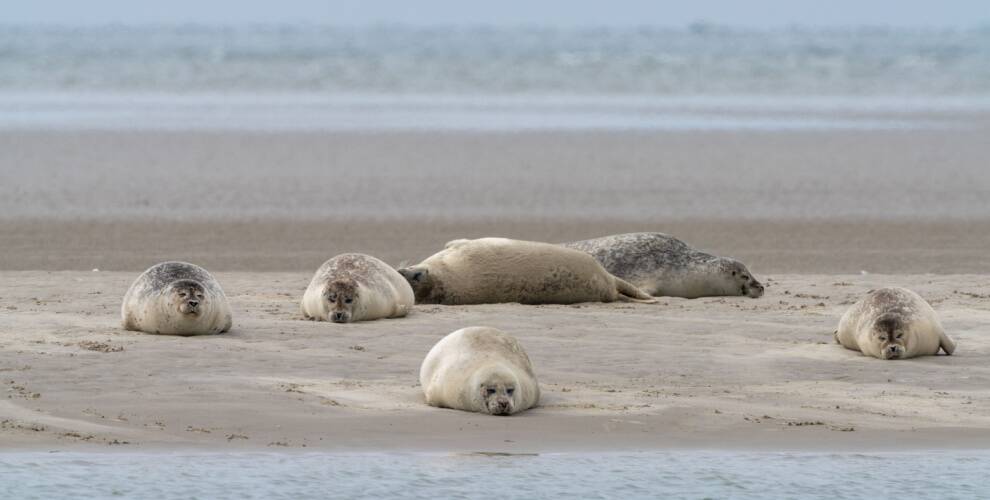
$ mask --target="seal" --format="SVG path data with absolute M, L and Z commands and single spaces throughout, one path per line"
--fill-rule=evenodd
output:
M 886 360 L 907 358 L 937 354 L 941 348 L 949 356 L 955 351 L 955 342 L 945 333 L 931 305 L 914 292 L 905 288 L 889 287 L 870 291 L 865 297 L 852 306 L 842 317 L 834 335 L 837 342 L 848 349 L 859 351 L 866 355 Z
M 539 402 L 540 390 L 529 357 L 515 338 L 495 328 L 483 327 L 467 327 L 449 334 L 434 345 L 422 363 L 420 373 L 420 381 L 427 403 L 432 406 L 497 415 L 511 415 L 535 406 Z
M 653 232 L 645 232 L 606 236 L 600 238 L 561 244 L 566 247 L 582 251 L 591 255 L 609 272 L 654 296 L 666 296 L 692 298 L 711 296 L 746 296 L 759 299 L 764 293 L 764 287 L 743 264 L 731 258 L 715 256 L 695 249 L 679 239 L 663 233 Z
M 316 271 L 302 299 L 301 310 L 306 319 L 344 323 L 406 316 L 413 306 L 414 300 L 413 290 L 405 279 L 394 269 L 384 262 L 372 256 L 356 253 L 349 253 L 336 256 L 328 260 Z
M 449 305 L 516 302 L 524 304 L 565 304 L 596 301 L 605 302 L 623 300 L 652 303 L 656 300 L 625 281 L 610 274 L 593 258 L 586 253 L 552 244 L 499 238 L 483 238 L 471 240 L 455 240 L 447 244 L 446 248 L 416 265 L 398 270 L 413 287 L 417 303 L 436 303 Z
M 133 283 L 124 297 L 121 311 L 123 327 L 128 330 L 157 334 L 185 335 L 214 334 L 226 332 L 232 327 L 232 315 L 226 296 L 216 279 L 203 268 L 189 263 L 171 261 L 154 265 L 142 273 Z

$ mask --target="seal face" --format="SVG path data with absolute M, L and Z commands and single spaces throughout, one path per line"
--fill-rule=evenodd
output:
M 405 279 L 393 268 L 377 258 L 363 254 L 349 253 L 336 256 L 325 262 L 315 273 L 302 299 L 301 310 L 306 319 L 343 323 L 405 316 L 412 307 L 414 300 L 413 290 Z
M 934 311 L 928 303 L 913 291 L 897 287 L 891 287 L 871 291 L 844 314 L 835 333 L 835 340 L 845 347 L 879 359 L 892 360 L 937 354 L 940 349 L 951 355 L 955 349 L 955 343 L 944 331 Z
M 539 400 L 539 387 L 529 358 L 517 340 L 497 329 L 485 327 L 468 327 L 454 332 L 441 339 L 429 352 L 423 362 L 420 372 L 420 380 L 427 403 L 433 406 L 504 416 L 511 415 L 535 406 Z
M 763 296 L 764 287 L 743 264 L 731 258 L 715 256 L 695 249 L 677 238 L 658 232 L 621 234 L 563 244 L 562 246 L 586 252 L 595 258 L 607 271 L 655 296 L 670 296 L 692 298 L 711 296 L 745 296 L 756 298 Z
M 228 331 L 232 325 L 232 317 L 226 296 L 216 279 L 202 267 L 183 262 L 164 262 L 151 267 L 139 276 L 130 287 L 124 298 L 122 306 L 122 322 L 125 329 L 157 334 L 191 335 L 220 333 Z
M 620 300 L 655 302 L 649 295 L 630 284 L 610 274 L 592 257 L 582 252 L 551 244 L 500 238 L 483 238 L 472 240 L 456 240 L 447 244 L 446 248 L 417 265 L 399 269 L 400 274 L 410 283 L 418 303 L 470 304 L 516 302 L 526 304 L 567 304 L 579 302 L 609 302 Z

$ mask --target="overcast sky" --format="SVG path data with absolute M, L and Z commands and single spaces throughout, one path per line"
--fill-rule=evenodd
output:
M 662 1 L 640 0 L 474 0 L 252 0 L 7 0 L 0 14 L 0 23 L 31 24 L 185 23 L 192 22 L 211 24 L 290 23 L 306 22 L 315 24 L 362 25 L 381 23 L 429 24 L 532 24 L 566 26 L 599 25 L 651 25 L 680 26 L 700 20 L 721 24 L 751 27 L 765 27 L 795 24 L 814 26 L 859 25 L 972 27 L 990 25 L 990 0 L 684 0 Z

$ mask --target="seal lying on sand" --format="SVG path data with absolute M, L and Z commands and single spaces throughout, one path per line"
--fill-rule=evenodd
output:
M 763 296 L 764 286 L 755 279 L 744 264 L 730 258 L 719 257 L 696 250 L 677 238 L 661 233 L 620 234 L 594 239 L 562 244 L 562 246 L 583 251 L 593 256 L 609 272 L 654 296 L 666 296 L 692 298 L 711 296 L 736 296 L 740 295 L 756 298 Z
M 151 267 L 137 278 L 125 295 L 122 306 L 123 327 L 128 330 L 157 334 L 190 335 L 223 333 L 232 327 L 232 316 L 225 294 L 213 276 L 200 266 L 182 262 L 164 262 Z
M 932 307 L 922 298 L 914 292 L 903 288 L 895 287 L 869 291 L 868 295 L 855 304 L 844 314 L 834 335 L 837 342 L 848 349 L 860 351 L 864 354 L 886 360 L 937 354 L 940 349 L 951 355 L 955 349 L 955 343 L 944 331 Z
M 308 319 L 343 323 L 405 316 L 413 306 L 414 300 L 413 290 L 404 278 L 388 264 L 374 257 L 362 254 L 350 253 L 336 256 L 325 262 L 315 273 L 303 297 L 301 305 L 302 314 Z
M 429 352 L 421 365 L 420 380 L 428 405 L 498 415 L 510 415 L 537 405 L 540 395 L 539 387 L 528 356 L 516 339 L 494 328 L 480 327 L 468 327 L 456 331 L 441 339 Z
M 428 258 L 418 265 L 398 270 L 409 282 L 415 293 L 417 303 L 470 304 L 516 302 L 526 304 L 566 304 L 582 302 L 609 302 L 620 300 L 655 302 L 649 295 L 630 284 L 609 274 L 596 260 L 585 253 L 551 244 L 498 238 L 484 238 L 472 240 L 456 240 L 448 243 L 445 249 Z

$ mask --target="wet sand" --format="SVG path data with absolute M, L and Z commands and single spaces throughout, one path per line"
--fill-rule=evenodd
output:
M 622 450 L 666 448 L 847 449 L 985 448 L 990 445 L 990 402 L 985 395 L 990 376 L 990 339 L 984 331 L 990 316 L 985 275 L 770 275 L 765 298 L 662 299 L 658 305 L 634 304 L 418 306 L 407 319 L 340 325 L 303 321 L 298 314 L 298 300 L 309 279 L 308 273 L 217 272 L 236 314 L 230 334 L 192 338 L 144 335 L 119 328 L 119 300 L 135 274 L 128 272 L 1 272 L 0 383 L 6 395 L 0 402 L 0 444 L 5 449 L 64 449 L 88 447 L 239 449 L 243 448 L 535 452 L 570 450 Z M 529 351 L 545 394 L 539 408 L 514 417 L 492 417 L 425 406 L 417 380 L 419 365 L 429 348 L 446 333 L 467 325 L 493 325 L 517 336 Z M 832 341 L 832 331 L 845 308 L 868 289 L 890 283 L 914 288 L 931 302 L 958 343 L 957 354 L 885 363 L 842 348 Z
M 153 220 L 91 221 L 40 219 L 0 220 L 0 270 L 142 270 L 158 262 L 172 259 L 187 260 L 214 270 L 293 271 L 314 270 L 331 256 L 350 251 L 372 254 L 394 265 L 404 262 L 417 262 L 439 250 L 446 241 L 467 237 L 498 236 L 554 242 L 565 242 L 625 232 L 660 231 L 675 235 L 697 247 L 719 255 L 731 256 L 745 262 L 754 273 L 914 273 L 990 273 L 990 220 L 891 221 L 887 220 L 654 220 L 646 221 L 575 219 L 527 220 L 366 220 L 348 219 L 234 221 L 230 220 L 185 221 Z

